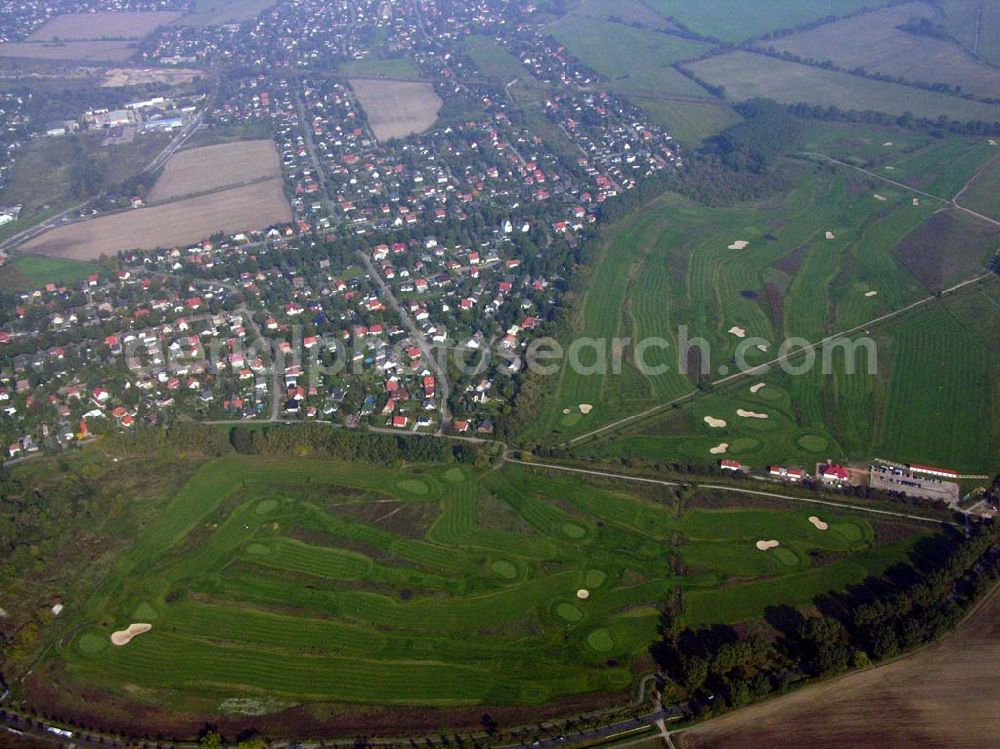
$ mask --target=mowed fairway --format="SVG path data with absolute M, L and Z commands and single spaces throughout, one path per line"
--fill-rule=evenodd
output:
M 655 638 L 660 604 L 679 589 L 691 596 L 690 621 L 736 622 L 761 615 L 768 604 L 809 604 L 809 596 L 857 581 L 901 559 L 925 529 L 907 526 L 888 543 L 862 514 L 829 514 L 830 532 L 819 532 L 808 520 L 812 508 L 681 509 L 672 494 L 626 491 L 619 486 L 512 466 L 482 475 L 465 466 L 394 469 L 326 461 L 229 457 L 206 463 L 172 500 L 153 527 L 120 556 L 114 570 L 84 603 L 70 603 L 72 635 L 65 649 L 53 649 L 47 667 L 71 701 L 85 692 L 99 709 L 104 698 L 122 700 L 138 694 L 167 706 L 215 712 L 221 698 L 250 697 L 264 685 L 272 697 L 305 702 L 468 707 L 536 704 L 593 691 L 624 691 L 645 670 L 646 651 Z M 138 620 L 153 628 L 120 648 L 109 643 L 110 633 Z M 786 551 L 779 555 L 757 551 L 756 540 L 780 537 Z M 817 576 L 813 553 L 836 554 Z M 691 571 L 683 576 L 672 571 L 678 553 Z M 726 593 L 715 607 L 712 592 Z
M 984 747 L 994 745 L 1000 730 L 1000 712 L 996 711 L 995 685 L 1000 676 L 1000 597 L 995 591 L 963 625 L 939 644 L 895 662 L 871 670 L 855 673 L 743 710 L 674 735 L 674 742 L 684 749 L 753 749 L 764 746 L 779 749 L 863 749 L 880 746 L 919 746 Z
M 684 66 L 704 81 L 725 87 L 727 98 L 738 101 L 759 97 L 771 98 L 784 103 L 794 104 L 802 102 L 826 106 L 833 105 L 844 110 L 876 110 L 899 116 L 908 111 L 919 117 L 936 118 L 942 115 L 958 120 L 979 120 L 990 122 L 1000 120 L 1000 105 L 969 100 L 903 85 L 872 80 L 857 76 L 742 51 L 736 51 L 688 64 Z
M 443 105 L 442 101 L 430 83 L 384 80 L 373 80 L 353 78 L 349 82 L 366 114 L 375 137 L 383 141 L 423 132 L 433 126 Z
M 610 229 L 596 261 L 593 280 L 575 321 L 576 334 L 609 341 L 614 337 L 663 340 L 644 352 L 647 375 L 642 375 L 633 356 L 625 356 L 618 375 L 612 370 L 610 354 L 604 357 L 607 373 L 564 367 L 546 419 L 537 425 L 570 438 L 692 391 L 699 377 L 715 378 L 734 371 L 732 359 L 743 339 L 732 330 L 763 339 L 744 352 L 750 365 L 774 358 L 779 345 L 788 335 L 817 340 L 903 306 L 929 293 L 892 256 L 891 249 L 933 213 L 934 205 L 915 205 L 900 191 L 883 190 L 887 201 L 876 201 L 874 183 L 845 171 L 810 170 L 799 173 L 796 187 L 787 196 L 764 203 L 721 208 L 707 208 L 675 195 L 667 195 L 638 215 Z M 681 356 L 681 329 L 689 340 L 702 337 L 709 345 L 706 358 Z M 591 414 L 579 414 L 580 403 L 595 405 Z M 589 365 L 594 356 L 585 354 L 580 360 Z M 742 249 L 730 248 L 737 242 L 749 243 Z
M 291 212 L 280 177 L 206 195 L 118 213 L 53 229 L 22 245 L 21 251 L 73 259 L 92 259 L 130 249 L 152 249 L 186 245 L 206 238 L 217 232 L 232 233 L 264 228 L 291 220 Z
M 220 189 L 267 178 L 280 176 L 280 166 L 273 140 L 256 140 L 223 144 L 183 150 L 174 155 L 167 164 L 148 197 L 148 202 L 153 203 Z

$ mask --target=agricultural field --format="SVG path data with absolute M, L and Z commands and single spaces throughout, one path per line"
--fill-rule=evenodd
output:
M 626 93 L 658 96 L 671 95 L 693 97 L 707 97 L 704 90 L 672 67 L 675 62 L 696 57 L 711 49 L 711 45 L 621 24 L 570 14 L 550 27 L 551 34 L 568 48 L 570 52 L 609 81 L 609 89 Z
M 780 51 L 819 61 L 828 60 L 845 69 L 863 68 L 868 72 L 899 77 L 912 82 L 939 83 L 961 86 L 963 91 L 992 99 L 1000 96 L 1000 70 L 978 61 L 968 52 L 952 42 L 909 33 L 898 28 L 914 17 L 936 18 L 936 8 L 922 2 L 913 2 L 854 17 L 771 41 L 766 44 Z
M 825 531 L 808 520 L 816 509 L 776 503 L 734 506 L 721 497 L 656 489 L 634 493 L 615 483 L 599 482 L 512 465 L 482 474 L 460 465 L 393 468 L 328 461 L 231 456 L 207 462 L 192 476 L 133 545 L 122 551 L 101 583 L 80 601 L 67 600 L 65 614 L 51 634 L 63 641 L 26 681 L 26 695 L 55 701 L 64 714 L 83 702 L 110 723 L 128 723 L 137 705 L 150 731 L 179 711 L 195 727 L 197 717 L 211 714 L 232 726 L 242 705 L 256 702 L 264 713 L 277 713 L 295 703 L 373 703 L 394 714 L 394 706 L 465 708 L 475 722 L 482 706 L 538 705 L 585 693 L 624 693 L 648 667 L 647 650 L 656 637 L 660 604 L 681 590 L 686 601 L 684 623 L 746 621 L 773 604 L 808 605 L 813 596 L 882 572 L 906 553 L 933 525 L 889 522 L 857 511 L 824 510 Z M 131 629 L 136 635 L 124 645 L 113 645 L 112 635 Z M 762 552 L 756 545 L 763 538 L 778 540 L 781 546 Z M 415 721 L 400 710 L 398 729 Z M 272 703 L 258 698 L 264 682 Z
M 838 678 L 731 714 L 674 735 L 672 740 L 683 749 L 751 749 L 764 746 L 810 749 L 861 749 L 874 746 L 986 746 L 993 741 L 999 729 L 994 688 L 1000 674 L 1000 593 L 994 592 L 958 629 L 938 644 L 889 664 Z
M 388 80 L 349 79 L 350 84 L 367 116 L 375 137 L 383 141 L 423 132 L 433 126 L 443 105 L 442 101 L 430 83 L 407 82 Z
M 280 177 L 281 171 L 276 148 L 272 140 L 254 140 L 193 148 L 181 150 L 170 158 L 148 197 L 148 202 L 155 203 L 232 187 L 265 179 Z
M 79 282 L 98 270 L 98 266 L 93 263 L 67 260 L 37 255 L 22 255 L 10 259 L 0 267 L 0 290 L 10 292 L 21 291 L 41 288 L 48 283 L 71 285 Z
M 291 221 L 291 213 L 281 178 L 276 178 L 201 196 L 107 215 L 57 228 L 39 235 L 20 247 L 23 252 L 80 260 L 94 259 L 129 249 L 153 249 L 191 244 L 219 232 L 228 234 L 259 229 Z
M 384 59 L 370 56 L 361 60 L 354 60 L 341 64 L 338 69 L 340 73 L 349 78 L 383 78 L 410 81 L 415 81 L 423 77 L 411 58 L 402 56 Z
M 531 77 L 531 73 L 519 60 L 506 50 L 496 41 L 490 37 L 473 35 L 467 38 L 464 43 L 464 52 L 471 57 L 480 75 L 487 79 L 505 83 L 509 82 L 517 78 Z
M 1000 105 L 988 104 L 898 84 L 876 81 L 844 73 L 777 59 L 743 51 L 736 51 L 687 64 L 686 68 L 703 80 L 725 88 L 727 98 L 739 101 L 757 97 L 771 98 L 781 102 L 832 105 L 844 110 L 874 110 L 900 115 L 908 111 L 919 117 L 936 118 L 942 115 L 959 120 L 979 120 L 991 122 L 1000 120 Z
M 260 13 L 274 5 L 277 0 L 194 0 L 191 11 L 183 16 L 177 23 L 181 25 L 194 26 L 208 26 L 239 22 L 256 18 Z
M 135 41 L 124 40 L 120 41 L 33 42 L 20 42 L 0 43 L 0 58 L 17 58 L 41 60 L 64 60 L 95 63 L 102 62 L 121 63 L 136 54 L 138 47 Z
M 170 23 L 180 17 L 182 13 L 171 11 L 146 11 L 126 12 L 105 11 L 92 13 L 66 14 L 56 17 L 30 35 L 27 42 L 44 42 L 59 41 L 142 39 L 157 28 Z
M 662 126 L 676 139 L 685 146 L 696 148 L 707 139 L 740 122 L 741 118 L 727 103 L 714 99 L 686 99 L 679 97 L 668 97 L 660 98 L 630 95 L 628 99 L 640 108 L 655 122 Z
M 747 2 L 733 3 L 728 0 L 700 0 L 696 3 L 685 0 L 647 0 L 647 5 L 665 17 L 672 18 L 698 34 L 728 42 L 738 42 L 768 34 L 777 30 L 791 28 L 816 21 L 831 15 L 841 16 L 865 8 L 877 7 L 888 4 L 889 0 L 788 0 L 770 0 L 766 2 Z

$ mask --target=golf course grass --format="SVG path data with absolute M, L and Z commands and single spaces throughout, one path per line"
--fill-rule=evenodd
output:
M 69 636 L 64 647 L 51 649 L 47 666 L 64 678 L 125 699 L 137 693 L 166 705 L 211 707 L 222 699 L 250 698 L 263 684 L 274 698 L 299 702 L 442 706 L 540 704 L 563 696 L 628 687 L 656 636 L 660 606 L 679 589 L 685 599 L 684 621 L 736 622 L 761 615 L 767 605 L 808 603 L 804 596 L 856 582 L 900 560 L 922 531 L 885 545 L 863 515 L 830 513 L 830 532 L 819 532 L 809 521 L 809 510 L 742 508 L 680 510 L 668 498 L 516 466 L 480 473 L 468 468 L 426 466 L 417 471 L 327 461 L 231 457 L 206 462 L 178 492 L 152 526 L 120 555 L 112 572 L 85 601 L 67 601 Z M 112 647 L 109 635 L 139 622 L 153 625 L 126 644 Z M 781 547 L 762 554 L 753 545 L 759 538 L 780 539 Z M 818 570 L 810 555 L 837 555 Z

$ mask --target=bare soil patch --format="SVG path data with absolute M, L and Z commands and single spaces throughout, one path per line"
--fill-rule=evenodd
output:
M 137 42 L 129 40 L 122 41 L 87 41 L 65 42 L 17 42 L 0 44 L 0 57 L 58 60 L 71 60 L 89 62 L 123 62 L 136 53 L 138 49 Z
M 104 88 L 125 87 L 161 83 L 171 86 L 183 85 L 190 82 L 203 73 L 199 70 L 182 68 L 111 68 L 105 72 L 104 78 L 100 85 Z
M 291 212 L 280 177 L 245 186 L 216 192 L 209 195 L 114 214 L 57 228 L 38 236 L 21 247 L 24 252 L 76 259 L 95 259 L 104 254 L 112 255 L 122 250 L 182 246 L 199 241 L 219 231 L 229 234 L 263 228 L 291 221 Z
M 150 204 L 234 186 L 265 178 L 281 176 L 280 166 L 275 146 L 272 140 L 254 140 L 207 146 L 181 151 L 171 157 L 148 197 Z
M 845 676 L 711 721 L 680 734 L 680 745 L 686 749 L 730 749 L 767 747 L 821 749 L 866 748 L 880 746 L 924 746 L 981 747 L 994 745 L 1000 732 L 1000 712 L 996 707 L 996 685 L 1000 680 L 1000 595 L 996 590 L 971 617 L 942 642 L 890 664 Z
M 182 13 L 171 11 L 137 11 L 127 12 L 104 11 L 92 13 L 74 13 L 61 15 L 48 22 L 29 36 L 27 41 L 52 41 L 57 39 L 65 41 L 115 39 L 141 39 L 160 26 L 165 25 L 181 17 Z
M 389 80 L 350 79 L 350 84 L 367 115 L 375 137 L 382 141 L 423 132 L 433 126 L 443 105 L 442 101 L 431 84 L 422 82 L 408 82 Z

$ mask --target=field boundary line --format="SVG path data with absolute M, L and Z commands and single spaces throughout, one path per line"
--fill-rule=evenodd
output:
M 674 487 L 684 486 L 689 484 L 697 487 L 771 498 L 829 506 L 845 509 L 896 517 L 939 525 L 945 524 L 963 528 L 960 524 L 949 521 L 902 513 L 829 500 L 823 500 L 729 486 L 696 482 L 677 482 L 573 467 L 553 464 L 524 461 L 508 457 L 508 462 L 531 467 L 536 467 L 608 478 Z

